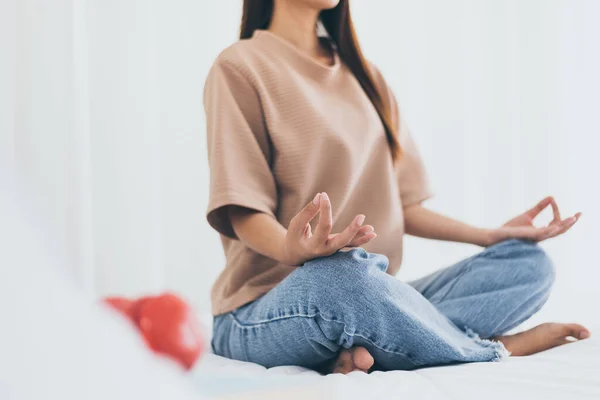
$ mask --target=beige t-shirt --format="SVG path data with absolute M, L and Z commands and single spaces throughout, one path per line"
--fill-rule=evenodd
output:
M 272 215 L 284 226 L 319 192 L 327 192 L 332 202 L 333 214 L 333 233 L 343 230 L 358 213 L 366 215 L 365 224 L 373 225 L 378 236 L 363 247 L 368 251 L 386 255 L 390 259 L 389 274 L 396 274 L 402 260 L 403 206 L 419 203 L 430 196 L 423 164 L 408 129 L 401 119 L 399 132 L 403 155 L 393 164 L 384 129 L 376 110 L 351 72 L 336 55 L 333 65 L 327 66 L 314 60 L 283 39 L 267 31 L 257 31 L 251 39 L 239 41 L 222 52 L 214 63 L 205 84 L 204 101 L 207 123 L 208 153 L 210 168 L 210 196 L 207 214 L 208 223 L 220 233 L 227 262 L 211 291 L 213 315 L 223 314 L 254 300 L 267 292 L 293 271 L 295 267 L 283 265 L 250 249 L 236 237 L 227 214 L 227 205 L 242 206 Z M 376 82 L 387 96 L 394 113 L 394 122 L 398 122 L 398 111 L 395 99 L 379 72 L 372 68 Z

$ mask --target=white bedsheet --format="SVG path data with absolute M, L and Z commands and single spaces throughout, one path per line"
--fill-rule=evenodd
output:
M 192 376 L 197 389 L 214 398 L 265 399 L 321 398 L 326 399 L 457 399 L 463 400 L 520 399 L 559 399 L 566 400 L 600 399 L 600 338 L 593 337 L 588 340 L 570 344 L 528 357 L 513 357 L 498 363 L 481 363 L 423 369 L 415 371 L 374 372 L 369 375 L 357 372 L 346 375 L 321 376 L 315 372 L 297 367 L 282 367 L 266 369 L 259 365 L 231 360 L 211 354 L 207 355 L 193 372 Z
M 426 369 L 409 372 L 383 372 L 321 376 L 311 371 L 295 367 L 274 368 L 269 370 L 254 364 L 232 361 L 209 353 L 189 374 L 177 369 L 173 362 L 152 356 L 135 331 L 123 318 L 94 304 L 62 273 L 28 214 L 20 211 L 23 202 L 5 195 L 0 169 L 0 242 L 4 245 L 0 254 L 0 310 L 2 325 L 0 332 L 0 400 L 75 399 L 91 399 L 198 400 L 207 397 L 222 399 L 366 399 L 454 399 L 467 400 L 550 399 L 573 400 L 600 399 L 600 336 L 525 358 L 511 358 L 499 363 L 485 363 Z M 210 316 L 205 325 L 210 328 Z

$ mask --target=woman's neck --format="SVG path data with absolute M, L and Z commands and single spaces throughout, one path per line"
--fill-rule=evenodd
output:
M 297 1 L 275 1 L 273 13 L 269 29 L 271 32 L 283 38 L 293 44 L 300 49 L 316 57 L 322 54 L 322 50 L 317 36 L 316 29 L 318 19 L 320 11 L 302 5 L 303 2 Z

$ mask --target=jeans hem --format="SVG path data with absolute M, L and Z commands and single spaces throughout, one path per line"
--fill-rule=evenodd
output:
M 279 317 L 269 320 L 263 320 L 258 323 L 250 324 L 245 324 L 237 318 L 234 312 L 230 313 L 233 323 L 240 329 L 245 330 L 267 325 L 271 323 L 293 318 L 314 319 L 318 317 L 327 322 L 332 322 L 343 325 L 343 330 L 344 334 L 352 338 L 359 337 L 366 341 L 379 350 L 389 354 L 394 354 L 406 358 L 417 367 L 422 367 L 428 363 L 418 362 L 414 357 L 404 352 L 385 348 L 375 342 L 369 337 L 358 332 L 351 333 L 347 331 L 345 322 L 332 319 L 325 317 L 319 310 L 313 314 L 296 314 Z M 480 338 L 479 335 L 469 328 L 465 326 L 465 334 L 476 344 L 483 348 L 493 348 L 494 356 L 490 359 L 484 361 L 488 362 L 495 362 L 500 361 L 510 356 L 510 352 L 504 347 L 503 343 Z M 469 363 L 474 360 L 462 360 Z M 248 355 L 244 354 L 247 360 L 249 360 Z M 241 346 L 242 353 L 244 353 L 243 346 Z
M 511 353 L 507 350 L 502 342 L 485 339 L 480 338 L 479 335 L 469 328 L 465 326 L 465 331 L 466 335 L 479 345 L 486 348 L 492 348 L 495 354 L 494 358 L 487 361 L 493 362 L 497 362 L 509 357 Z

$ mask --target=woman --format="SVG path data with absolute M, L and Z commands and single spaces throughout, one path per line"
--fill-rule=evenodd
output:
M 498 360 L 508 354 L 529 355 L 567 342 L 569 336 L 584 340 L 591 333 L 578 324 L 544 324 L 517 335 L 504 335 L 536 312 L 545 303 L 554 279 L 553 265 L 536 243 L 568 231 L 581 214 L 562 219 L 551 196 L 498 229 L 479 229 L 432 212 L 421 204 L 430 195 L 422 162 L 393 95 L 379 71 L 362 57 L 350 18 L 348 0 L 245 0 L 240 41 L 222 52 L 208 75 L 204 95 L 212 182 L 207 220 L 221 235 L 228 264 L 213 287 L 214 352 L 227 357 L 272 366 L 293 364 L 328 372 L 405 369 L 462 362 Z M 393 277 L 401 265 L 403 233 L 426 238 L 470 243 L 486 247 L 481 253 L 417 281 L 405 284 Z M 551 204 L 555 218 L 548 227 L 534 228 L 532 219 Z M 328 38 L 316 36 L 318 24 L 325 28 Z

